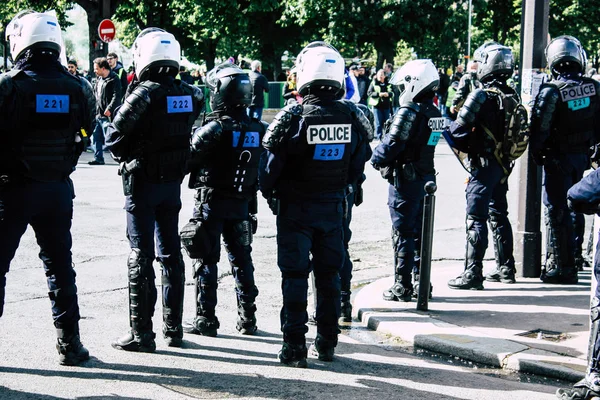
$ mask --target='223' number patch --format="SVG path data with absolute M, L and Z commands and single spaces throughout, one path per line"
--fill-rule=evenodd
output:
M 315 150 L 313 158 L 315 160 L 324 161 L 328 161 L 341 160 L 344 154 L 345 146 L 344 144 L 340 144 L 326 145 L 320 144 L 315 146 Z
M 172 113 L 186 113 L 193 112 L 193 108 L 192 99 L 190 95 L 185 96 L 167 96 L 167 113 L 171 114 Z

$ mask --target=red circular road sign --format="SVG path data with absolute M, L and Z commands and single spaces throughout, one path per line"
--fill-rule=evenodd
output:
M 105 19 L 100 22 L 98 29 L 98 33 L 100 40 L 107 43 L 111 41 L 115 38 L 116 31 L 114 23 L 109 19 Z

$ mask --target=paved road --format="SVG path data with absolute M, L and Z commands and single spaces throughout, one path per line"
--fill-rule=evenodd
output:
M 252 337 L 240 337 L 235 330 L 235 307 L 234 284 L 223 255 L 220 265 L 219 303 L 217 311 L 222 327 L 217 338 L 186 336 L 184 349 L 168 349 L 159 336 L 157 354 L 132 354 L 112 349 L 108 343 L 128 329 L 126 277 L 126 260 L 129 250 L 125 235 L 124 201 L 115 165 L 88 167 L 89 154 L 85 154 L 73 177 L 77 193 L 73 223 L 73 252 L 79 287 L 82 339 L 94 358 L 84 366 L 68 368 L 58 366 L 44 274 L 37 256 L 38 250 L 32 230 L 27 230 L 8 275 L 7 302 L 4 316 L 0 321 L 0 399 L 106 398 L 125 399 L 246 398 L 283 399 L 291 398 L 470 399 L 550 399 L 559 382 L 485 369 L 453 358 L 430 356 L 355 326 L 351 333 L 342 336 L 335 363 L 325 363 L 310 358 L 307 371 L 282 367 L 274 357 L 281 346 L 278 318 L 281 301 L 279 272 L 276 266 L 275 220 L 263 201 L 260 205 L 259 230 L 254 245 L 257 284 L 260 290 L 258 309 L 259 333 Z M 391 274 L 390 226 L 386 203 L 387 185 L 369 166 L 364 205 L 355 210 L 352 255 L 356 267 L 354 283 L 358 285 Z M 441 143 L 436 160 L 440 172 L 434 259 L 460 259 L 464 251 L 464 174 L 445 145 Z M 184 225 L 193 207 L 192 191 L 184 189 L 180 226 Z M 194 312 L 193 287 L 188 285 L 184 313 L 189 318 Z M 158 304 L 153 322 L 160 332 L 161 310 Z M 191 263 L 186 259 L 188 282 L 191 282 Z M 512 205 L 517 192 L 511 192 Z M 309 336 L 314 338 L 315 332 L 312 327 Z

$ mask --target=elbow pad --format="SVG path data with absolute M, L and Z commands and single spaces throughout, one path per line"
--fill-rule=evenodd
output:
M 126 135 L 132 132 L 136 123 L 146 111 L 151 101 L 150 97 L 151 89 L 142 84 L 137 87 L 126 99 L 123 104 L 119 109 L 113 121 L 113 125 L 122 135 Z
M 362 104 L 358 103 L 354 105 L 358 108 L 357 116 L 360 123 L 366 131 L 368 140 L 370 143 L 374 137 L 373 126 L 374 128 L 374 116 L 370 109 L 366 106 Z
M 477 89 L 470 93 L 461 109 L 460 110 L 456 120 L 461 126 L 465 127 L 473 125 L 480 110 L 482 105 L 484 104 L 487 99 L 487 93 L 482 89 Z
M 417 111 L 412 108 L 408 107 L 402 107 L 396 114 L 390 127 L 389 133 L 390 139 L 391 139 L 397 142 L 408 141 L 410 133 L 417 116 Z
M 293 117 L 302 115 L 303 109 L 302 105 L 298 104 L 286 105 L 274 118 L 272 123 L 269 125 L 262 142 L 263 147 L 272 153 L 276 152 L 283 142 L 285 135 L 291 126 Z
M 205 151 L 220 141 L 222 134 L 222 127 L 220 123 L 216 121 L 210 121 L 210 122 L 199 128 L 195 130 L 192 136 L 191 143 L 192 151 L 197 153 Z
M 536 98 L 532 111 L 532 121 L 531 125 L 533 130 L 541 132 L 547 132 L 550 128 L 558 100 L 559 94 L 557 89 L 549 85 L 545 85 L 540 90 Z
M 192 85 L 188 85 L 191 87 L 192 91 L 192 95 L 194 99 L 197 103 L 198 104 L 198 108 L 197 115 L 205 111 L 205 104 L 206 100 L 203 91 L 197 87 Z

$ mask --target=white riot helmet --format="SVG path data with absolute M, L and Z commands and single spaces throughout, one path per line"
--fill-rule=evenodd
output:
M 314 90 L 330 90 L 335 93 L 341 89 L 344 81 L 344 60 L 336 49 L 330 45 L 324 42 L 312 42 L 303 49 L 299 54 L 297 58 L 297 85 L 299 93 L 303 96 Z
M 10 44 L 10 51 L 13 61 L 17 61 L 24 53 L 28 49 L 33 48 L 48 49 L 53 50 L 60 54 L 61 50 L 62 39 L 61 30 L 56 17 L 54 15 L 27 10 L 19 13 L 13 18 L 6 28 L 6 39 Z
M 158 72 L 164 73 L 175 77 L 179 73 L 180 53 L 180 45 L 173 35 L 159 28 L 145 28 L 138 36 L 134 42 L 132 49 L 133 55 L 133 62 L 138 79 L 142 80 L 145 73 L 151 68 L 157 68 Z
M 421 95 L 435 91 L 439 84 L 439 75 L 435 66 L 431 60 L 427 59 L 413 60 L 408 62 L 395 72 L 390 81 L 391 84 L 399 87 L 401 94 L 400 103 L 412 102 Z

